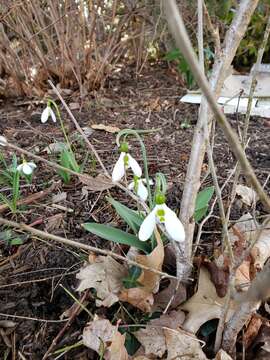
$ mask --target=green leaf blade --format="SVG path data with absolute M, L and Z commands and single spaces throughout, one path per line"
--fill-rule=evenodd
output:
M 112 227 L 108 225 L 93 223 L 84 223 L 83 228 L 88 231 L 106 240 L 113 241 L 113 242 L 127 245 L 132 246 L 145 252 L 145 253 L 149 253 L 151 250 L 151 248 L 149 244 L 145 242 L 140 241 L 136 236 L 123 231 Z
M 144 219 L 138 214 L 133 210 L 130 209 L 124 205 L 117 201 L 112 198 L 108 198 L 109 203 L 113 206 L 118 214 L 128 225 L 134 232 L 136 234 L 137 234 L 142 223 Z

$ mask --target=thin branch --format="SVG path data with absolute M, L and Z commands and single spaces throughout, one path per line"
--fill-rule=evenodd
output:
M 211 18 L 209 14 L 208 10 L 204 2 L 203 3 L 204 11 L 206 23 L 206 25 L 212 36 L 214 41 L 215 51 L 216 56 L 219 56 L 221 51 L 221 45 L 220 40 L 219 31 L 218 27 L 214 28 L 214 26 L 212 23 Z
M 214 94 L 204 74 L 202 73 L 195 54 L 186 31 L 183 21 L 176 4 L 175 0 L 167 0 L 163 1 L 167 16 L 169 26 L 178 46 L 188 63 L 214 115 L 222 129 L 226 137 L 233 152 L 241 165 L 243 171 L 250 182 L 253 186 L 263 204 L 270 210 L 270 199 L 262 187 L 257 178 L 254 171 L 249 162 L 241 145 L 237 136 L 226 119 L 216 101 L 217 92 Z M 229 33 L 226 34 L 227 44 L 233 47 L 229 50 L 233 53 L 240 41 L 252 13 L 256 6 L 257 1 L 242 0 L 238 11 L 240 14 L 233 24 L 233 29 L 236 34 L 233 39 L 228 39 Z M 218 74 L 216 82 L 219 86 L 217 88 L 221 88 L 225 74 L 220 74 L 224 68 L 221 63 L 225 62 L 224 56 L 228 56 L 228 53 L 224 52 L 222 58 L 221 57 L 215 66 L 221 70 L 214 72 Z M 190 211 L 194 212 L 194 203 L 187 211 L 190 216 Z M 187 244 L 189 253 L 190 253 L 191 244 Z M 194 193 L 197 187 L 190 196 L 194 198 Z M 207 109 L 207 105 L 204 104 L 205 110 Z M 191 242 L 192 236 L 188 240 Z M 232 58 L 229 55 L 229 60 Z M 197 163 L 196 166 L 200 168 Z M 195 185 L 193 179 L 193 185 Z M 189 203 L 190 206 L 190 198 Z
M 107 176 L 110 176 L 102 161 L 95 148 L 90 142 L 83 131 L 66 103 L 58 90 L 50 80 L 48 80 L 49 83 L 53 90 L 59 98 L 66 110 L 74 124 L 76 128 L 81 135 L 92 152 L 95 156 L 98 161 L 104 172 Z
M 157 274 L 164 278 L 178 279 L 177 277 L 161 271 L 157 270 L 136 262 L 125 257 L 117 254 L 111 251 L 102 249 L 96 248 L 92 246 L 58 236 L 33 228 L 23 223 L 19 223 L 12 221 L 10 221 L 0 217 L 0 224 L 8 226 L 12 228 L 23 230 L 28 232 L 38 237 L 50 240 L 70 246 L 76 248 L 85 250 L 90 251 L 104 255 L 113 257 L 117 259 L 128 263 L 128 264 L 137 266 L 145 270 L 147 270 Z

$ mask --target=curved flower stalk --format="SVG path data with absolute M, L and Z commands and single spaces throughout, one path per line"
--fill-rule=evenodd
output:
M 144 133 L 149 131 L 145 130 L 141 130 L 127 129 L 123 129 L 117 134 L 116 141 L 117 145 L 120 146 L 120 139 L 123 135 L 124 139 L 124 140 L 128 137 L 126 136 L 132 135 L 136 137 L 140 144 L 142 153 L 142 156 L 144 164 L 144 170 L 146 183 L 148 194 L 150 208 L 154 207 L 153 206 L 152 196 L 150 186 L 150 182 L 148 170 L 148 163 L 147 158 L 146 149 L 141 137 L 140 137 L 139 133 Z M 137 177 L 141 177 L 141 174 L 140 176 Z
M 115 165 L 112 174 L 112 180 L 113 182 L 117 182 L 121 180 L 125 174 L 126 170 L 130 168 L 131 168 L 135 176 L 139 177 L 140 178 L 142 174 L 142 170 L 140 166 L 136 160 L 128 153 L 128 144 L 126 143 L 122 143 L 120 147 L 120 156 Z
M 26 175 L 30 175 L 32 174 L 34 169 L 37 167 L 35 163 L 33 162 L 28 162 L 24 160 L 23 163 L 17 166 L 17 171 L 24 173 Z
M 178 218 L 174 211 L 171 210 L 165 203 L 165 196 L 160 193 L 156 195 L 155 201 L 156 199 L 156 204 L 152 211 L 148 214 L 141 225 L 138 236 L 141 241 L 145 241 L 150 238 L 155 228 L 156 224 L 164 224 L 166 230 L 168 234 L 174 241 L 179 242 L 183 242 L 185 239 L 185 233 L 184 228 L 181 222 Z
M 53 110 L 52 110 L 50 101 L 48 101 L 47 106 L 43 111 L 41 115 L 41 121 L 42 123 L 46 123 L 51 116 L 52 121 L 55 123 L 56 123 L 57 119 L 56 121 L 56 116 Z

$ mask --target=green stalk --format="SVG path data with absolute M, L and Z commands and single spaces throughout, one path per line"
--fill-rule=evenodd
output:
M 63 134 L 65 138 L 66 143 L 70 151 L 72 151 L 71 145 L 69 141 L 68 136 L 65 129 L 63 121 L 61 117 L 61 115 L 59 109 L 57 105 L 53 100 L 49 100 L 48 103 L 48 105 L 52 104 L 56 110 L 57 116 L 60 122 L 60 124 Z
M 149 180 L 148 164 L 146 150 L 145 146 L 138 132 L 138 131 L 131 129 L 123 129 L 117 134 L 116 141 L 117 145 L 120 146 L 120 139 L 122 135 L 126 140 L 126 137 L 130 135 L 134 135 L 140 143 L 141 149 L 144 165 L 144 169 L 146 182 L 148 194 L 150 210 L 151 209 L 153 208 L 153 203 L 150 185 Z

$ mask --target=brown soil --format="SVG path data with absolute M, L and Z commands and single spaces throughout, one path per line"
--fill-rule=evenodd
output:
M 82 128 L 101 123 L 121 128 L 150 129 L 154 131 L 144 136 L 149 160 L 150 175 L 161 170 L 169 179 L 168 204 L 178 212 L 188 162 L 194 128 L 197 118 L 198 106 L 179 103 L 179 99 L 185 90 L 179 87 L 177 77 L 165 66 L 161 64 L 146 68 L 143 73 L 136 76 L 132 68 L 109 79 L 106 87 L 95 94 L 90 94 L 84 100 L 80 111 L 73 111 Z M 6 359 L 3 354 L 8 353 L 8 340 L 17 352 L 21 351 L 27 359 L 40 360 L 65 322 L 59 322 L 60 317 L 74 302 L 63 288 L 64 287 L 78 297 L 75 274 L 87 257 L 86 253 L 28 236 L 21 246 L 11 246 L 0 240 L 0 321 L 6 319 L 16 322 L 15 332 L 6 335 L 6 339 L 0 335 L 0 359 Z M 54 207 L 50 196 L 24 207 L 16 216 L 7 211 L 2 214 L 6 219 L 12 219 L 30 224 L 36 228 L 95 246 L 109 249 L 114 245 L 84 231 L 80 225 L 90 220 L 122 226 L 121 222 L 106 200 L 107 191 L 82 193 L 83 186 L 75 177 L 68 185 L 61 183 L 55 193 L 67 192 L 67 198 L 60 204 L 73 212 Z M 44 126 L 40 122 L 41 106 L 32 101 L 18 100 L 6 103 L 2 100 L 0 131 L 13 143 L 44 156 L 48 157 L 44 149 L 51 142 L 63 140 L 60 129 L 49 121 Z M 247 152 L 249 158 L 262 183 L 266 180 L 270 166 L 269 146 L 270 140 L 269 121 L 259 118 L 251 119 L 250 132 L 251 138 Z M 97 149 L 107 169 L 111 171 L 118 155 L 114 134 L 103 131 L 94 130 L 89 139 Z M 222 185 L 235 164 L 235 160 L 220 130 L 218 128 L 214 153 L 219 182 Z M 40 163 L 31 186 L 23 186 L 22 198 L 47 188 L 55 181 L 59 181 L 59 175 Z M 82 330 L 87 321 L 87 315 L 83 311 L 65 332 L 54 350 L 73 344 L 80 340 Z M 208 232 L 214 231 L 203 236 L 203 247 L 198 250 L 209 256 L 220 241 L 220 235 L 215 232 L 221 229 L 218 219 L 212 219 L 204 229 Z M 81 140 L 74 142 L 79 163 L 86 161 L 84 171 L 92 175 L 102 172 Z M 90 350 L 80 347 L 67 353 L 62 359 L 92 359 L 99 358 Z M 232 219 L 237 219 L 248 209 L 236 201 L 232 213 Z M 113 309 L 96 309 L 90 296 L 89 310 L 104 314 L 109 318 L 113 317 Z M 65 111 L 62 112 L 69 134 L 74 139 L 77 134 Z M 131 202 L 118 190 L 112 189 L 111 194 L 126 204 Z M 235 129 L 243 124 L 243 118 L 230 117 L 230 122 Z M 140 149 L 136 141 L 132 141 L 132 152 L 141 161 Z M 231 181 L 224 191 L 225 201 L 231 187 Z M 263 207 L 258 203 L 257 208 L 258 214 L 264 215 Z M 207 158 L 203 169 L 202 178 L 207 174 Z M 212 184 L 210 175 L 201 186 Z M 192 125 L 187 129 L 181 128 L 184 121 Z M 67 103 L 76 102 L 73 97 L 66 97 Z M 266 188 L 270 190 L 268 181 Z

